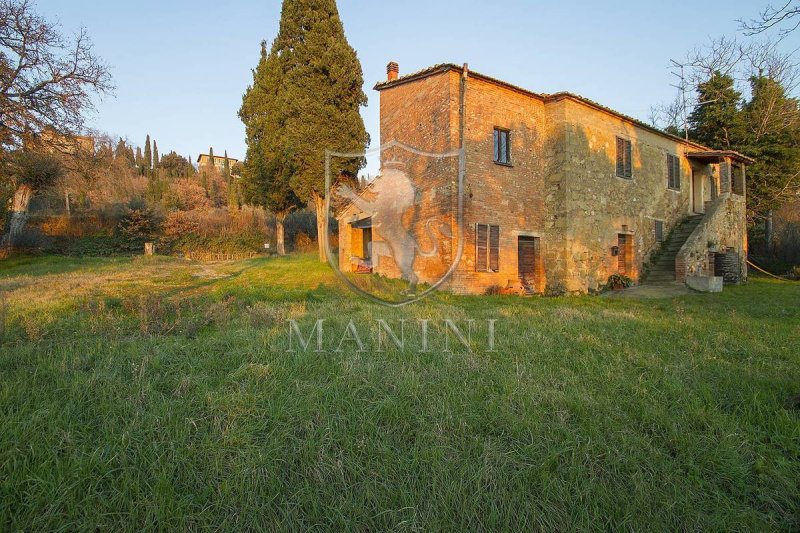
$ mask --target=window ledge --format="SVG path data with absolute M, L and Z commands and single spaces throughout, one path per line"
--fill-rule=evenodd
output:
M 513 168 L 514 165 L 511 163 L 506 163 L 497 161 L 493 161 L 495 165 L 502 166 L 512 168 Z

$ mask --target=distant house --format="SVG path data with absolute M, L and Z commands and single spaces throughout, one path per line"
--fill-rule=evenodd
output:
M 689 276 L 714 276 L 716 253 L 736 262 L 740 278 L 746 276 L 745 168 L 753 160 L 736 152 L 717 150 L 666 133 L 573 93 L 539 94 L 453 64 L 439 65 L 399 78 L 397 63 L 389 63 L 387 80 L 375 85 L 380 94 L 381 146 L 396 142 L 432 153 L 445 153 L 459 148 L 460 135 L 464 144 L 464 196 L 459 200 L 455 186 L 456 160 L 425 157 L 397 146 L 381 152 L 381 175 L 337 216 L 339 225 L 339 261 L 342 272 L 370 271 L 391 278 L 405 277 L 411 265 L 398 263 L 398 251 L 408 250 L 419 281 L 432 284 L 445 276 L 455 255 L 455 245 L 444 241 L 438 254 L 413 252 L 435 247 L 431 227 L 451 227 L 450 234 L 458 236 L 457 205 L 463 204 L 463 253 L 446 286 L 454 292 L 480 294 L 492 288 L 521 287 L 527 292 L 542 293 L 551 287 L 570 292 L 587 292 L 601 289 L 611 274 L 623 274 L 633 279 L 664 283 L 685 282 Z M 409 199 L 406 203 L 394 202 L 397 224 L 374 224 L 376 213 L 383 214 L 363 198 L 376 196 L 375 190 Z M 394 243 L 387 232 L 402 224 L 412 236 L 405 248 Z
M 225 156 L 219 156 L 215 154 L 213 157 L 213 163 L 211 155 L 207 154 L 200 154 L 197 160 L 198 168 L 201 169 L 213 164 L 219 171 L 223 171 L 225 163 Z M 234 165 L 240 161 L 236 158 L 228 157 L 229 167 L 233 170 Z
M 73 155 L 80 153 L 89 154 L 93 154 L 95 150 L 95 141 L 93 137 L 80 135 L 67 135 L 59 133 L 52 129 L 48 128 L 40 134 L 39 139 L 50 151 L 58 151 L 62 153 Z

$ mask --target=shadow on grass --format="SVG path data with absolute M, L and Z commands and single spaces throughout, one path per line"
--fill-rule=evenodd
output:
M 94 257 L 90 258 L 82 257 L 46 256 L 45 257 L 25 255 L 23 256 L 14 256 L 4 259 L 0 259 L 0 277 L 11 277 L 24 275 L 35 276 L 42 276 L 56 274 L 65 274 L 80 271 L 86 271 L 90 272 L 97 271 L 105 267 L 122 265 L 130 263 L 133 259 L 132 257 L 120 257 L 110 258 Z

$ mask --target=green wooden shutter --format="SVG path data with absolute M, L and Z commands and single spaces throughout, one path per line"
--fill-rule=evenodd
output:
M 624 163 L 624 140 L 618 137 L 616 139 L 616 176 L 620 177 L 624 177 L 625 166 Z

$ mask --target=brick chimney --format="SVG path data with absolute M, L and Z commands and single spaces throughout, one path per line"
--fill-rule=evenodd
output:
M 387 77 L 388 81 L 393 81 L 398 79 L 399 75 L 399 66 L 397 62 L 391 61 L 393 62 L 388 63 L 387 68 Z

